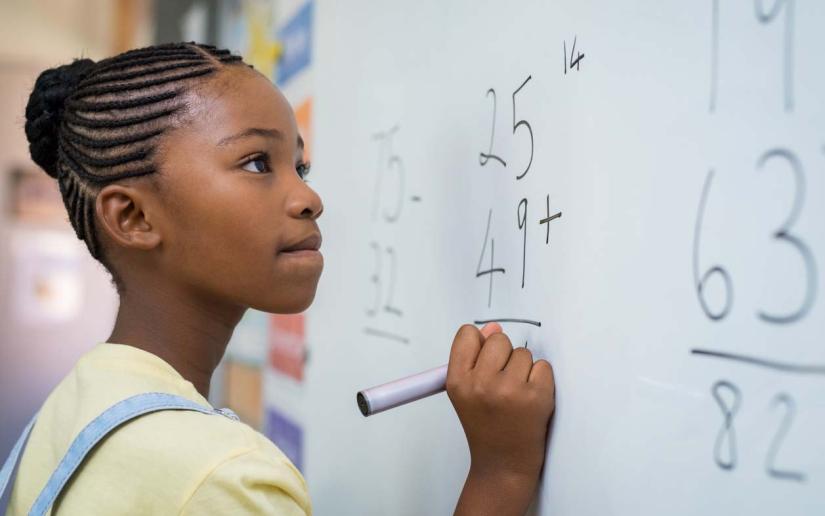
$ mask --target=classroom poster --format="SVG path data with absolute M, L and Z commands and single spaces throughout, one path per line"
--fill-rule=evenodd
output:
M 266 414 L 266 423 L 264 433 L 289 458 L 299 471 L 303 472 L 303 429 L 290 418 L 275 407 L 268 407 Z
M 72 232 L 52 230 L 18 229 L 12 232 L 11 242 L 12 264 L 12 281 L 11 304 L 16 319 L 26 325 L 56 324 L 73 320 L 78 316 L 82 307 L 84 288 L 82 273 L 83 257 L 85 250 Z
M 289 314 L 285 315 L 275 314 L 270 317 L 271 330 L 269 336 L 269 363 L 273 370 L 291 378 L 298 382 L 302 382 L 305 357 L 305 314 Z
M 298 130 L 304 141 L 304 160 L 308 162 L 312 161 L 312 126 L 311 122 L 312 118 L 312 98 L 308 97 L 294 108 Z
M 224 365 L 223 372 L 223 405 L 229 406 L 244 422 L 257 429 L 261 429 L 263 412 L 262 395 L 262 377 L 260 365 L 253 365 L 228 359 Z
M 67 219 L 66 212 L 58 186 L 52 178 L 45 175 L 39 169 L 28 167 L 16 167 L 7 171 L 8 185 L 10 193 L 10 201 L 11 216 L 17 222 L 46 227 L 65 228 L 70 231 Z
M 312 19 L 313 5 L 312 1 L 307 1 L 286 23 L 277 34 L 284 47 L 284 53 L 280 63 L 280 70 L 277 83 L 283 87 L 294 77 L 310 66 L 311 58 L 312 28 Z
M 221 46 L 243 56 L 245 62 L 252 65 L 255 69 L 274 82 L 278 73 L 278 63 L 282 55 L 282 45 L 275 39 L 275 3 L 270 0 L 233 0 L 222 3 L 220 19 Z

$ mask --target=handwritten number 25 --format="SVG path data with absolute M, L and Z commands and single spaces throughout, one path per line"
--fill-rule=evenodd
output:
M 512 94 L 512 126 L 513 134 L 515 134 L 519 128 L 524 128 L 528 131 L 530 142 L 530 156 L 529 161 L 524 171 L 516 176 L 517 181 L 524 178 L 532 164 L 534 152 L 534 136 L 530 123 L 524 119 L 516 120 L 516 96 L 533 77 L 529 75 L 523 82 Z M 493 153 L 493 148 L 495 133 L 497 102 L 495 89 L 489 88 L 486 94 L 488 96 L 492 95 L 493 105 L 493 118 L 491 130 L 490 144 L 487 152 L 479 152 L 479 162 L 481 166 L 486 166 L 491 158 L 505 167 L 507 166 L 506 160 Z

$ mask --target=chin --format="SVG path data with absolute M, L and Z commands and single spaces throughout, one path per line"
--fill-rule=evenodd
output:
M 253 306 L 252 308 L 266 312 L 276 314 L 293 314 L 303 312 L 310 307 L 315 297 L 316 291 L 314 287 L 305 291 L 299 292 L 291 291 L 289 299 L 279 298 L 266 303 L 262 306 Z

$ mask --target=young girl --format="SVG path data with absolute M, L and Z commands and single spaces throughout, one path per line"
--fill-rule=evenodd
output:
M 84 59 L 41 73 L 26 107 L 26 131 L 33 160 L 57 180 L 73 228 L 92 254 L 111 274 L 121 301 L 112 335 L 87 353 L 49 396 L 36 417 L 27 441 L 21 436 L 18 472 L 8 483 L 9 514 L 58 512 L 77 515 L 160 514 L 312 514 L 304 478 L 275 445 L 227 411 L 212 408 L 206 398 L 211 377 L 237 324 L 248 307 L 272 313 L 298 313 L 311 305 L 323 266 L 317 220 L 323 210 L 321 199 L 303 180 L 309 169 L 292 109 L 274 84 L 228 51 L 192 42 L 136 49 L 98 62 Z M 479 329 L 466 324 L 457 331 L 450 354 L 447 391 L 466 433 L 472 463 L 455 514 L 478 515 L 524 514 L 535 491 L 544 459 L 548 422 L 555 406 L 552 367 L 523 348 L 515 349 L 496 323 Z M 14 452 L 0 474 L 0 494 L 14 467 Z

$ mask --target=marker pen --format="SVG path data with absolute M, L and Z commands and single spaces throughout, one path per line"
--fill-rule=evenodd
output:
M 423 372 L 360 391 L 356 397 L 358 406 L 363 416 L 368 416 L 444 391 L 445 387 L 448 366 L 444 365 Z

